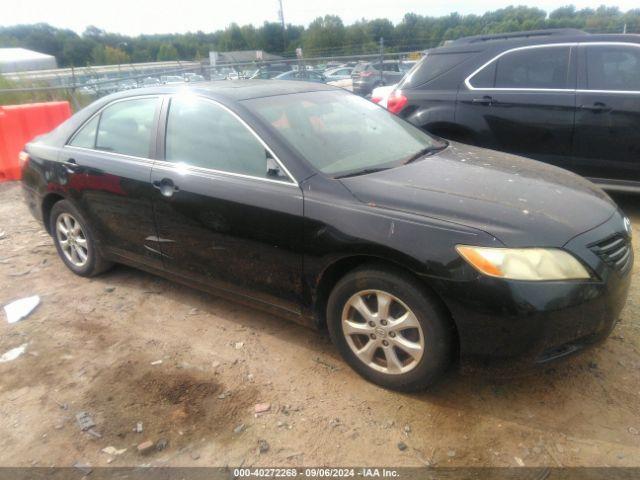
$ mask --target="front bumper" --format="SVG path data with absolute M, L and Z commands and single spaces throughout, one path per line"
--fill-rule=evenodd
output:
M 514 368 L 546 363 L 579 351 L 606 338 L 613 328 L 625 304 L 632 276 L 632 266 L 626 272 L 619 272 L 604 262 L 590 246 L 613 235 L 625 235 L 622 213 L 618 212 L 604 224 L 571 240 L 563 247 L 585 262 L 594 273 L 594 279 L 587 281 L 528 282 L 503 280 L 480 275 L 472 282 L 437 282 L 434 286 L 445 302 L 456 324 L 460 345 L 460 356 L 463 363 L 469 363 Z

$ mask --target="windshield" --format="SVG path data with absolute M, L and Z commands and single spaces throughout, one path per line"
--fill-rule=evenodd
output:
M 340 176 L 346 174 L 398 166 L 422 151 L 442 147 L 441 143 L 417 128 L 375 104 L 358 96 L 339 91 L 318 91 L 246 100 L 245 104 L 269 125 L 319 171 L 329 175 Z

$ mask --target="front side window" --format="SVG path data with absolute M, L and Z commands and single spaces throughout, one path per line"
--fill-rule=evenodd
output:
M 100 117 L 95 148 L 103 151 L 145 158 L 149 156 L 149 152 L 153 130 L 156 109 L 158 102 L 157 98 L 138 98 L 114 103 L 103 110 Z
M 227 110 L 214 102 L 188 95 L 174 97 L 171 101 L 167 122 L 165 156 L 165 161 L 232 173 L 274 179 L 268 171 L 268 162 L 273 161 L 264 146 L 249 129 Z M 277 180 L 289 180 L 284 177 Z
M 551 89 L 563 89 L 568 88 L 570 47 L 549 47 L 547 48 L 534 48 L 521 50 L 508 53 L 498 59 L 496 68 L 495 87 L 500 88 Z
M 329 175 L 341 175 L 364 170 L 398 166 L 425 149 L 435 148 L 442 144 L 424 132 L 373 103 L 357 96 L 337 91 L 319 91 L 253 99 L 243 102 L 271 128 L 275 135 L 279 136 L 318 170 Z
M 587 61 L 587 88 L 591 90 L 634 91 L 640 91 L 640 48 L 631 46 L 615 45 L 593 45 L 586 47 Z
M 485 67 L 471 78 L 471 85 L 475 88 L 494 88 L 495 84 L 496 62 L 492 62 L 492 63 Z
M 532 89 L 566 89 L 573 88 L 569 76 L 569 69 L 571 49 L 568 45 L 558 47 L 544 47 L 528 48 L 508 52 L 489 64 L 469 79 L 469 83 L 475 88 Z

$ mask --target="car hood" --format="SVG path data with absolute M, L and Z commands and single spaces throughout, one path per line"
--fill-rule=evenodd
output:
M 340 180 L 360 201 L 376 206 L 440 219 L 480 229 L 494 236 L 507 246 L 517 247 L 532 246 L 560 247 L 572 238 L 604 222 L 615 212 L 617 207 L 603 191 L 585 179 L 565 170 L 539 162 L 512 155 L 451 142 L 443 151 L 403 166 L 365 175 L 344 178 Z

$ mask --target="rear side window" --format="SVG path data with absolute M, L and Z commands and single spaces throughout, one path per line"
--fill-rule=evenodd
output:
M 594 45 L 586 47 L 587 59 L 587 88 L 591 90 L 636 91 L 640 91 L 640 48 L 631 46 L 613 45 Z
M 370 65 L 368 64 L 362 63 L 358 63 L 354 68 L 352 71 L 352 74 L 358 73 L 365 70 Z
M 104 109 L 100 116 L 96 144 L 96 149 L 109 152 L 139 157 L 148 158 L 157 104 L 157 98 L 140 98 L 117 102 Z
M 507 53 L 497 60 L 495 79 L 495 88 L 549 89 L 568 89 L 569 77 L 570 47 L 547 47 L 545 48 L 534 48 L 519 50 Z
M 69 145 L 79 147 L 91 149 L 95 148 L 96 133 L 99 119 L 99 115 L 96 115 L 79 130 L 69 143 Z
M 462 53 L 427 54 L 407 75 L 405 82 L 406 85 L 417 86 L 427 83 L 447 72 L 471 56 L 473 53 L 466 52 Z

